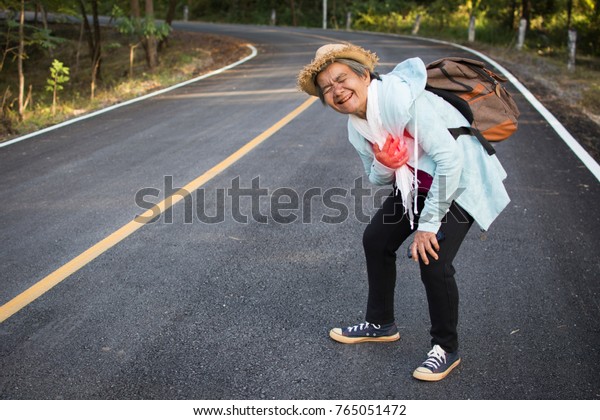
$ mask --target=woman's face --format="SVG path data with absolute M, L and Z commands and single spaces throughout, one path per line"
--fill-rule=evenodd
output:
M 325 100 L 325 103 L 335 110 L 343 114 L 353 114 L 364 119 L 366 118 L 368 87 L 370 83 L 370 77 L 366 71 L 364 75 L 359 76 L 346 65 L 342 63 L 334 62 L 327 67 L 317 75 L 316 81 L 322 92 Z

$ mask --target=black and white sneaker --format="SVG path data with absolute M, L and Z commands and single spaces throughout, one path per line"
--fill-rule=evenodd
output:
M 446 352 L 438 345 L 434 345 L 432 349 L 428 354 L 428 358 L 413 372 L 413 377 L 420 380 L 427 381 L 438 381 L 444 379 L 454 368 L 460 364 L 461 360 L 457 352 L 451 353 Z
M 398 340 L 400 337 L 395 323 L 380 325 L 367 322 L 344 328 L 333 328 L 329 334 L 332 339 L 339 342 L 347 344 L 352 344 L 366 342 L 390 342 Z

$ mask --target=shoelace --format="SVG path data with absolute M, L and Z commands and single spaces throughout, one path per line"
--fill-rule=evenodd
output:
M 446 362 L 446 353 L 439 345 L 435 345 L 432 350 L 428 354 L 428 359 L 422 364 L 425 366 L 433 369 L 437 369 L 440 365 Z
M 372 324 L 366 322 L 364 323 L 360 323 L 360 324 L 349 327 L 348 326 L 348 331 L 351 332 L 358 331 L 358 330 L 362 331 L 364 329 L 368 328 L 370 324 L 373 328 L 378 329 L 382 328 L 381 327 L 380 325 Z

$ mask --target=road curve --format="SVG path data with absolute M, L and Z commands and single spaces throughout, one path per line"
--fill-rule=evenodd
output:
M 410 374 L 425 355 L 429 342 L 426 302 L 416 267 L 399 257 L 396 315 L 402 339 L 395 344 L 343 346 L 327 338 L 328 328 L 363 320 L 367 284 L 360 240 L 366 219 L 385 190 L 374 190 L 362 176 L 361 163 L 345 137 L 346 120 L 295 90 L 295 75 L 311 59 L 317 47 L 327 42 L 352 41 L 378 53 L 383 73 L 400 61 L 415 55 L 428 62 L 445 55 L 469 55 L 448 45 L 384 35 L 301 29 L 190 23 L 178 23 L 176 28 L 237 36 L 259 49 L 256 58 L 213 77 L 31 138 L 0 149 L 0 285 L 0 305 L 8 302 L 133 221 L 147 209 L 187 185 L 195 189 L 172 208 L 105 249 L 0 324 L 0 399 L 599 399 L 600 390 L 597 356 L 600 346 L 599 261 L 595 238 L 599 237 L 600 184 L 521 94 L 514 94 L 522 112 L 519 133 L 495 148 L 509 175 L 506 183 L 512 202 L 487 233 L 471 230 L 456 261 L 461 298 L 460 330 L 463 364 L 439 387 L 413 380 Z M 351 191 L 358 184 L 370 191 L 359 203 Z M 245 152 L 228 165 L 218 166 L 240 150 Z

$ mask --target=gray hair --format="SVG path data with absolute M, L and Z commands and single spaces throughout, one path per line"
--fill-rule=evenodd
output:
M 381 80 L 378 74 L 370 71 L 369 67 L 358 62 L 354 60 L 341 58 L 337 58 L 323 67 L 320 71 L 315 74 L 313 78 L 313 82 L 316 88 L 317 88 L 318 96 L 322 103 L 325 104 L 325 99 L 322 91 L 320 87 L 316 81 L 317 76 L 329 65 L 334 62 L 336 62 L 347 65 L 354 73 L 361 77 L 367 72 L 369 75 L 371 80 L 376 79 Z

